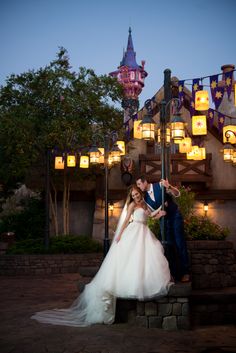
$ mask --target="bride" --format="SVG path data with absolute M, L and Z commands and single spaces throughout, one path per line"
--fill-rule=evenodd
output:
M 92 281 L 87 285 L 82 293 L 68 309 L 60 309 L 48 310 L 37 313 L 31 317 L 39 322 L 57 325 L 77 326 L 82 327 L 97 323 L 111 324 L 115 321 L 116 298 L 128 298 L 142 300 L 155 297 L 155 298 L 166 295 L 171 284 L 170 279 L 171 277 L 168 262 L 164 255 L 163 247 L 150 230 L 147 225 L 148 216 L 159 218 L 165 215 L 165 211 L 158 210 L 151 212 L 143 199 L 142 191 L 135 185 L 130 188 L 127 200 L 118 224 L 112 244 L 98 272 Z

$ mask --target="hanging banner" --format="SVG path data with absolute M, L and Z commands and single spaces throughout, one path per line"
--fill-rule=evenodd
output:
M 218 130 L 221 132 L 223 129 L 225 120 L 225 116 L 223 114 L 219 113 L 218 114 Z
M 182 106 L 184 101 L 184 82 L 186 81 L 182 80 L 180 81 L 178 81 L 178 96 L 180 103 L 180 105 L 179 110 Z
M 216 90 L 215 95 L 215 99 L 214 101 L 216 109 L 217 110 L 221 103 L 224 95 L 224 87 L 218 87 Z
M 210 127 L 212 127 L 214 123 L 214 110 L 213 109 L 209 109 L 208 111 L 208 115 L 209 123 Z
M 210 76 L 210 82 L 211 94 L 213 102 L 215 102 L 215 96 L 216 90 L 218 87 L 218 75 L 212 75 L 214 76 Z
M 200 90 L 199 89 L 200 84 L 199 86 L 200 79 L 198 77 L 197 79 L 193 79 L 192 86 L 192 96 L 194 101 L 195 99 L 195 95 L 196 91 Z
M 226 72 L 225 75 L 225 85 L 228 96 L 229 99 L 232 91 L 233 77 L 233 71 L 228 71 L 230 72 Z

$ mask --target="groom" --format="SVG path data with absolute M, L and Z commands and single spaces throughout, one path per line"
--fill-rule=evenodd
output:
M 184 228 L 183 219 L 177 205 L 173 200 L 173 198 L 178 197 L 180 194 L 179 190 L 169 184 L 168 180 L 161 179 L 159 183 L 152 184 L 148 182 L 145 176 L 139 176 L 136 180 L 137 185 L 144 193 L 144 197 L 145 201 L 151 209 L 156 210 L 161 206 L 162 202 L 162 186 L 166 188 L 166 201 L 165 203 L 166 207 L 165 212 L 166 210 L 167 234 L 167 242 L 175 244 L 179 259 L 180 263 L 180 278 L 181 282 L 190 282 L 189 269 L 189 263 L 186 243 L 184 233 Z M 173 277 L 179 276 L 177 275 L 176 264 L 173 263 L 173 259 L 170 258 L 170 267 Z

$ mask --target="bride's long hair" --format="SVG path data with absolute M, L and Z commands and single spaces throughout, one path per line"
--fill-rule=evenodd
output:
M 130 186 L 129 189 L 128 195 L 126 201 L 128 207 L 129 205 L 133 200 L 132 194 L 133 190 L 136 190 L 141 196 L 143 199 L 143 193 L 139 187 L 136 185 L 134 184 Z

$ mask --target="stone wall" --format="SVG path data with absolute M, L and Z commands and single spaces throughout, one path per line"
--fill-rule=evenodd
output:
M 27 275 L 50 274 L 71 273 L 80 272 L 80 268 L 91 267 L 99 267 L 103 257 L 102 253 L 93 253 L 91 254 L 73 254 L 51 255 L 6 255 L 0 256 L 0 275 Z
M 192 283 L 193 289 L 219 288 L 236 286 L 236 253 L 231 242 L 227 241 L 215 241 L 211 240 L 207 241 L 197 241 L 188 241 L 188 248 L 190 256 L 191 265 Z

